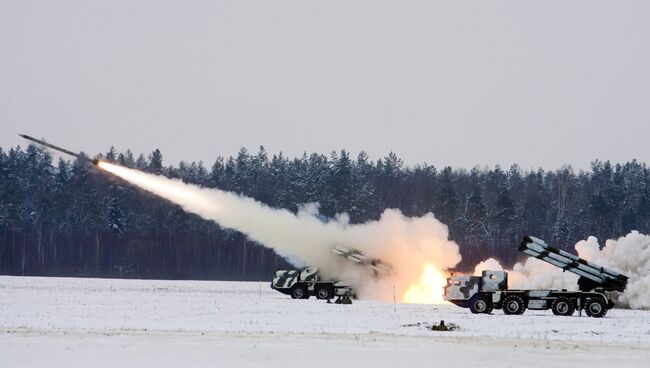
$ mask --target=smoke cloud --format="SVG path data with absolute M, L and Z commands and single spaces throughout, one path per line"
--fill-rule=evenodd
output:
M 641 234 L 635 230 L 616 240 L 606 240 L 605 245 L 601 250 L 596 238 L 592 237 L 577 243 L 575 247 L 580 256 L 593 262 L 621 272 L 630 277 L 627 288 L 618 300 L 621 305 L 636 309 L 650 309 L 650 236 Z
M 145 190 L 160 196 L 205 219 L 214 221 L 223 227 L 237 230 L 266 247 L 271 248 L 291 261 L 297 259 L 308 265 L 317 266 L 325 276 L 334 277 L 351 284 L 361 297 L 377 299 L 392 300 L 394 287 L 400 300 L 414 280 L 418 280 L 426 267 L 439 271 L 452 268 L 460 262 L 461 258 L 458 245 L 448 239 L 448 228 L 430 213 L 418 218 L 406 217 L 397 210 L 386 209 L 379 219 L 362 224 L 349 224 L 347 216 L 341 215 L 326 223 L 317 217 L 318 207 L 314 204 L 305 206 L 296 214 L 286 210 L 272 208 L 250 198 L 221 190 L 204 188 L 177 180 L 138 171 L 100 161 L 100 167 Z M 375 277 L 371 271 L 332 253 L 332 248 L 337 245 L 360 250 L 367 256 L 384 260 L 394 269 L 388 277 Z M 440 300 L 444 283 L 444 276 L 441 285 L 436 285 L 437 290 L 430 291 Z
M 342 214 L 327 222 L 318 217 L 318 204 L 307 204 L 295 214 L 287 210 L 272 208 L 250 198 L 217 189 L 210 189 L 100 161 L 100 167 L 145 190 L 162 197 L 205 219 L 214 221 L 223 227 L 240 231 L 256 242 L 275 251 L 294 264 L 301 263 L 318 267 L 324 275 L 350 283 L 362 298 L 392 300 L 394 287 L 399 299 L 414 302 L 440 302 L 445 279 L 444 270 L 454 268 L 461 260 L 458 244 L 448 239 L 448 228 L 430 213 L 420 217 L 411 218 L 394 209 L 386 209 L 378 220 L 360 224 L 350 224 L 347 215 Z M 579 242 L 574 246 L 580 257 L 620 272 L 630 277 L 626 291 L 617 299 L 620 306 L 650 310 L 650 237 L 634 231 L 616 240 L 607 240 L 602 250 L 595 236 Z M 509 284 L 510 288 L 535 289 L 577 289 L 578 276 L 531 257 L 524 262 L 515 264 L 509 272 Z M 367 256 L 389 262 L 394 270 L 386 277 L 377 277 L 369 270 L 332 253 L 335 245 L 360 250 Z M 503 270 L 497 259 L 490 258 L 476 265 L 475 274 L 479 275 L 484 270 Z

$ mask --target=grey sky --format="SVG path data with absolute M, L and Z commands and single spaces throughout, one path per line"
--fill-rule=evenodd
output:
M 283 151 L 291 156 L 313 151 L 324 153 L 344 148 L 355 154 L 365 149 L 374 160 L 394 150 L 409 164 L 424 162 L 470 168 L 477 164 L 557 168 L 566 163 L 585 169 L 593 159 L 650 161 L 650 1 L 243 1 L 0 1 L 0 147 L 26 144 L 15 134 L 23 132 L 75 150 L 97 153 L 113 145 L 120 151 L 130 148 L 136 153 L 162 149 L 166 163 L 203 160 L 210 165 L 217 155 L 233 155 L 243 146 L 254 152 L 261 143 L 271 152 Z

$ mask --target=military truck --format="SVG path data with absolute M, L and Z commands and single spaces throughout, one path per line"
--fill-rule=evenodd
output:
M 300 270 L 277 270 L 271 283 L 271 288 L 284 294 L 289 295 L 294 299 L 309 299 L 310 296 L 314 296 L 318 299 L 329 300 L 338 296 L 340 301 L 348 302 L 349 298 L 353 296 L 353 292 L 351 287 L 339 281 L 331 280 L 321 277 L 316 267 L 307 267 Z
M 508 289 L 508 274 L 504 271 L 483 271 L 481 276 L 453 276 L 448 278 L 444 291 L 444 298 L 458 306 L 470 309 L 471 313 L 491 313 L 494 308 L 501 309 L 508 315 L 519 315 L 524 313 L 526 309 L 537 310 L 551 309 L 555 315 L 570 316 L 577 310 L 581 314 L 583 308 L 588 316 L 599 318 L 604 316 L 614 305 L 610 294 L 614 292 L 624 292 L 629 277 L 589 262 L 572 254 L 548 245 L 540 239 L 530 236 L 525 236 L 518 250 L 522 252 L 580 276 L 578 280 L 578 291 L 560 290 L 528 290 Z
M 311 296 L 315 296 L 319 299 L 330 299 L 337 297 L 336 303 L 351 304 L 351 298 L 355 298 L 355 293 L 351 287 L 343 282 L 329 279 L 322 278 L 319 273 L 317 267 L 308 267 L 298 270 L 277 270 L 271 283 L 271 288 L 285 294 L 289 295 L 295 299 L 307 299 Z M 392 266 L 376 258 L 372 258 L 365 255 L 357 249 L 351 248 L 338 244 L 331 249 L 332 253 L 340 257 L 341 261 L 351 262 L 359 267 L 363 267 L 369 271 L 373 277 L 379 278 L 392 273 Z

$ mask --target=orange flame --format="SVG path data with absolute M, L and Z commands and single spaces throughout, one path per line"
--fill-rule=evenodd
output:
M 440 304 L 444 303 L 443 294 L 443 289 L 447 282 L 445 274 L 440 270 L 436 268 L 433 264 L 428 263 L 423 265 L 423 269 L 419 279 L 411 284 L 403 296 L 403 301 L 407 303 L 434 304 Z

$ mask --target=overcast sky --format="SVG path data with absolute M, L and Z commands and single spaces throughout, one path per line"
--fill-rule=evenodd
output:
M 243 146 L 254 152 L 262 144 L 272 153 L 282 151 L 290 156 L 315 151 L 328 154 L 332 150 L 367 151 L 374 160 L 394 150 L 407 164 L 426 163 L 459 167 L 518 163 L 523 167 L 558 168 L 564 164 L 586 169 L 593 159 L 650 161 L 650 1 L 271 1 L 267 0 L 201 1 L 0 1 L 0 147 L 25 144 L 16 134 L 23 132 L 69 148 L 95 154 L 113 145 L 120 151 L 129 148 L 138 154 L 161 148 L 166 164 L 202 160 L 210 165 L 218 155 L 234 155 Z

